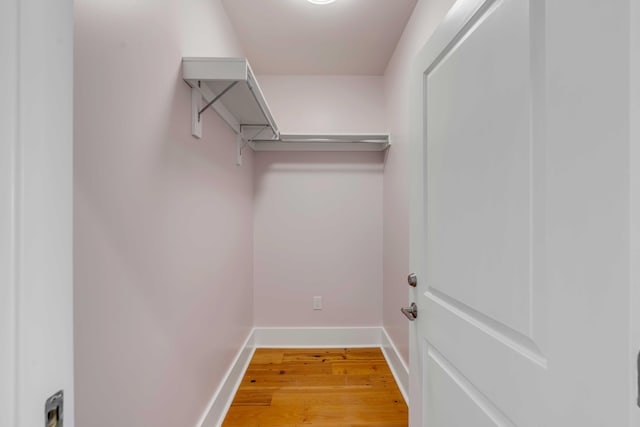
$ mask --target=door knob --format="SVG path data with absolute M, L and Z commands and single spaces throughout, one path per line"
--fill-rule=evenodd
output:
M 412 273 L 408 275 L 408 282 L 409 286 L 414 287 L 418 286 L 417 285 L 417 275 L 414 273 Z
M 413 302 L 409 308 L 401 308 L 401 312 L 411 321 L 414 321 L 417 317 L 417 305 Z

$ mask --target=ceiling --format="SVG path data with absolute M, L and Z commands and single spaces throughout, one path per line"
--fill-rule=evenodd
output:
M 305 0 L 222 0 L 228 16 L 256 74 L 275 74 L 382 75 L 409 18 L 417 0 L 339 0 L 327 5 L 314 5 Z

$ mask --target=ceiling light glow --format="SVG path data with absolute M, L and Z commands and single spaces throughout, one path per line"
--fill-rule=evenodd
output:
M 308 0 L 310 3 L 320 5 L 324 5 L 332 3 L 337 0 Z

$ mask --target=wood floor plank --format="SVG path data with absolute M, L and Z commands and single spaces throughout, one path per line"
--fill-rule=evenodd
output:
M 267 375 L 296 375 L 319 374 L 332 374 L 332 363 L 316 362 L 287 362 L 286 366 L 282 364 L 272 364 L 251 366 L 246 373 L 252 376 Z
M 316 390 L 303 392 L 282 390 L 273 392 L 271 403 L 272 406 L 300 405 L 307 406 L 330 406 L 343 405 L 347 406 L 362 405 L 364 406 L 369 405 L 377 406 L 382 405 L 396 405 L 402 403 L 402 396 L 399 391 L 397 393 L 386 391 L 374 391 L 370 389 L 350 389 L 348 393 L 344 393 L 342 389 L 337 393 L 327 392 L 327 390 Z
M 293 350 L 285 351 L 283 358 L 283 362 L 305 361 L 310 362 L 323 362 L 341 360 L 346 360 L 346 349 L 299 349 L 297 350 Z
M 260 351 L 255 352 L 251 361 L 251 364 L 261 365 L 262 364 L 274 364 L 282 363 L 285 351 L 283 350 L 274 350 L 266 352 Z
M 289 407 L 285 408 L 279 407 L 260 407 L 238 406 L 232 406 L 229 411 L 222 426 L 263 427 L 302 426 L 303 421 L 304 407 Z
M 375 361 L 371 362 L 362 360 L 360 361 L 338 361 L 332 364 L 333 375 L 356 375 L 369 374 L 367 375 L 376 374 L 389 374 L 391 373 L 389 368 L 385 361 Z
M 385 361 L 384 356 L 380 349 L 376 348 L 351 348 L 346 350 L 346 360 L 362 360 L 373 361 L 378 360 Z
M 274 390 L 249 390 L 245 388 L 243 389 L 239 389 L 234 398 L 233 404 L 237 406 L 271 406 L 273 397 L 274 393 Z
M 408 423 L 408 408 L 379 348 L 356 348 L 352 349 L 257 349 L 223 423 L 223 427 L 338 427 L 406 427 Z
M 408 412 L 405 405 L 403 409 L 401 405 L 389 406 L 356 405 L 350 406 L 338 405 L 340 406 L 310 406 L 305 408 L 305 417 L 304 422 L 313 421 L 320 425 L 328 425 L 345 426 L 357 423 L 364 424 L 368 423 L 389 422 L 397 421 L 401 417 L 406 417 Z

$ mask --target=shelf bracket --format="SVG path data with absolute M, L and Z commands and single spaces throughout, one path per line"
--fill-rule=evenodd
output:
M 244 139 L 248 142 L 250 142 L 257 138 L 264 131 L 271 128 L 273 130 L 270 125 L 266 124 L 268 125 L 240 125 L 241 132 L 243 136 Z M 248 137 L 244 137 L 245 133 L 245 128 L 258 128 L 258 129 L 252 136 Z M 274 133 L 275 135 L 275 130 Z
M 225 94 L 239 82 L 235 81 L 229 85 L 221 92 L 216 96 L 200 110 L 198 112 L 198 121 L 200 121 L 200 117 L 203 112 L 205 111 Z M 199 84 L 200 86 L 200 81 Z
M 244 140 L 242 134 L 238 133 L 236 136 L 236 142 L 237 154 L 236 165 L 241 167 L 242 163 L 242 152 L 244 148 L 248 143 L 248 142 Z
M 198 88 L 193 87 L 191 90 L 192 112 L 192 135 L 196 138 L 200 139 L 202 136 L 202 123 L 199 119 L 197 112 L 199 111 L 203 98 L 203 96 Z
M 202 108 L 201 107 L 203 96 L 200 87 L 202 82 L 198 81 L 198 88 L 192 88 L 192 135 L 198 139 L 202 137 L 202 127 L 201 114 L 205 111 L 223 96 L 239 82 L 235 81 L 228 85 L 223 91 L 218 94 Z
M 250 142 L 257 137 L 266 129 L 272 128 L 270 125 L 240 125 L 240 132 L 236 136 L 237 158 L 236 163 L 237 167 L 242 165 L 242 157 L 243 149 L 248 145 L 250 145 Z M 245 132 L 247 128 L 259 128 L 253 135 L 249 136 L 245 136 Z

